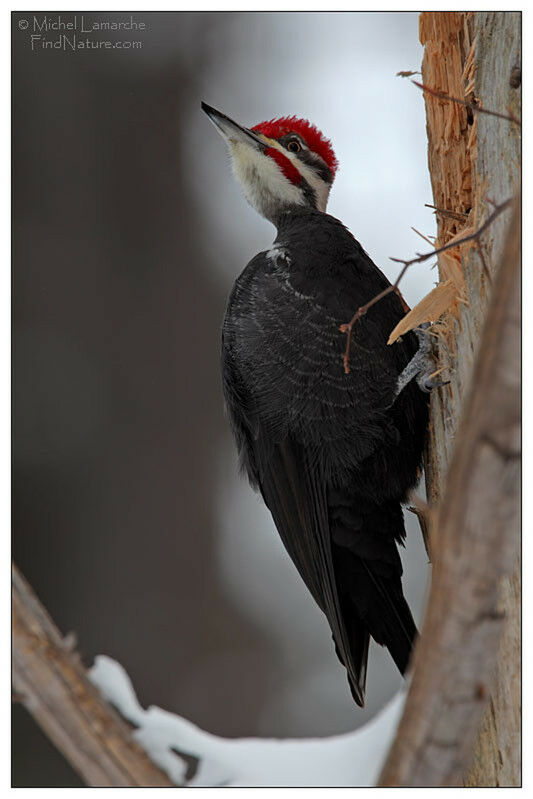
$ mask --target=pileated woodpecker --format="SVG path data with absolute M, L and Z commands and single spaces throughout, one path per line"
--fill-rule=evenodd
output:
M 428 414 L 427 346 L 419 351 L 417 336 L 410 332 L 392 346 L 387 346 L 388 335 L 406 312 L 397 293 L 390 293 L 356 323 L 351 341 L 349 374 L 342 368 L 346 337 L 339 329 L 361 306 L 391 284 L 341 222 L 324 212 L 338 164 L 330 142 L 307 120 L 288 117 L 265 121 L 248 130 L 203 102 L 202 107 L 228 144 L 234 172 L 250 204 L 278 228 L 273 247 L 255 256 L 237 279 L 228 302 L 222 333 L 222 373 L 226 406 L 239 453 L 241 467 L 270 510 L 283 543 L 311 593 L 329 621 L 337 654 L 345 667 L 355 703 L 364 705 L 369 638 L 387 647 L 400 672 L 405 674 L 417 630 L 402 590 L 402 566 L 397 547 L 405 537 L 402 503 L 417 480 Z

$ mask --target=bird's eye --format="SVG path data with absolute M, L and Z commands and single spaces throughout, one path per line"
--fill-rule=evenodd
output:
M 301 150 L 301 146 L 298 140 L 294 139 L 294 140 L 289 141 L 287 145 L 287 148 L 290 152 L 297 153 Z

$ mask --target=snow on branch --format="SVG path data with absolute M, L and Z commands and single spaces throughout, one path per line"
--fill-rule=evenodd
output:
M 47 735 L 90 787 L 204 787 L 227 786 L 239 787 L 312 786 L 367 787 L 375 784 L 395 733 L 407 692 L 399 692 L 380 713 L 364 726 L 351 733 L 323 738 L 295 739 L 225 739 L 204 731 L 185 719 L 154 706 L 144 710 L 139 704 L 129 677 L 121 665 L 106 656 L 99 656 L 88 673 L 73 649 L 72 637 L 63 638 L 45 609 L 18 570 L 13 566 L 13 676 L 14 698 L 22 703 Z M 179 753 L 199 760 L 194 778 L 187 780 L 188 763 Z M 117 708 L 124 719 L 135 727 L 133 731 L 110 705 Z
M 122 666 L 111 658 L 100 655 L 88 675 L 102 693 L 136 729 L 133 735 L 152 760 L 163 769 L 175 784 L 196 787 L 372 787 L 375 783 L 395 732 L 405 699 L 405 691 L 399 692 L 378 715 L 362 727 L 350 733 L 322 738 L 294 739 L 266 739 L 254 738 L 226 739 L 204 731 L 189 721 L 155 706 L 144 709 L 140 706 L 130 679 Z M 179 753 L 192 756 L 200 762 L 193 778 L 186 782 L 186 763 Z

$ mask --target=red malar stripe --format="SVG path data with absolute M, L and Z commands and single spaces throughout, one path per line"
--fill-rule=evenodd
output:
M 300 173 L 291 161 L 282 153 L 278 149 L 269 147 L 265 150 L 265 154 L 273 159 L 281 169 L 283 173 L 293 184 L 298 185 L 302 178 Z

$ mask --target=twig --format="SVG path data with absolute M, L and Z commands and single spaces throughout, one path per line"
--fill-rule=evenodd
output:
M 423 234 L 413 226 L 411 226 L 411 229 L 421 238 L 428 244 L 431 246 L 434 246 L 434 241 L 433 241 L 429 238 Z
M 370 308 L 390 293 L 397 290 L 400 283 L 409 267 L 417 263 L 421 263 L 436 255 L 469 242 L 478 240 L 499 215 L 511 205 L 513 198 L 509 198 L 498 206 L 479 228 L 473 233 L 451 242 L 438 248 L 409 260 L 390 257 L 392 261 L 404 264 L 395 282 L 389 286 L 358 309 L 350 321 L 341 325 L 339 330 L 347 335 L 347 341 L 343 361 L 345 374 L 349 374 L 349 358 L 352 329 L 356 321 L 365 315 Z
M 481 241 L 477 241 L 477 247 L 480 257 L 484 274 L 490 286 L 492 283 L 492 278 L 488 266 L 483 247 Z
M 511 197 L 501 204 L 497 205 L 492 213 L 478 229 L 472 233 L 442 246 L 433 251 L 416 257 L 407 261 L 406 260 L 392 257 L 389 259 L 395 262 L 404 264 L 404 266 L 410 266 L 416 263 L 420 263 L 436 255 L 453 248 L 478 239 L 490 226 L 501 213 L 509 207 L 513 201 Z
M 440 214 L 443 216 L 448 217 L 457 221 L 463 221 L 468 218 L 468 214 L 464 213 L 451 211 L 446 209 L 443 209 L 433 205 L 429 204 L 425 204 L 424 206 L 435 210 L 435 212 Z
M 47 612 L 18 570 L 13 565 L 13 679 L 14 695 L 28 710 L 47 735 L 89 786 L 96 787 L 175 787 L 133 739 L 128 727 L 105 701 L 88 678 L 80 659 L 72 650 L 72 637 L 63 639 Z
M 434 515 L 434 508 L 431 508 L 429 504 L 421 499 L 412 492 L 409 499 L 413 504 L 405 508 L 417 516 L 428 560 L 431 564 L 431 537 L 432 518 Z
M 433 89 L 413 79 L 412 83 L 423 91 L 428 93 L 433 96 L 440 99 L 449 101 L 464 106 L 473 113 L 480 113 L 509 121 L 520 126 L 521 122 L 515 115 L 510 112 L 505 114 L 487 109 L 475 103 L 451 96 L 439 90 Z
M 379 301 L 389 294 L 395 291 L 398 287 L 400 282 L 408 268 L 410 264 L 406 264 L 402 269 L 394 284 L 389 286 L 364 305 L 360 307 L 349 323 L 342 324 L 339 329 L 342 332 L 347 334 L 347 339 L 345 352 L 343 360 L 345 374 L 350 373 L 349 362 L 349 355 L 351 343 L 351 336 L 354 323 L 360 318 L 366 314 L 369 309 Z

